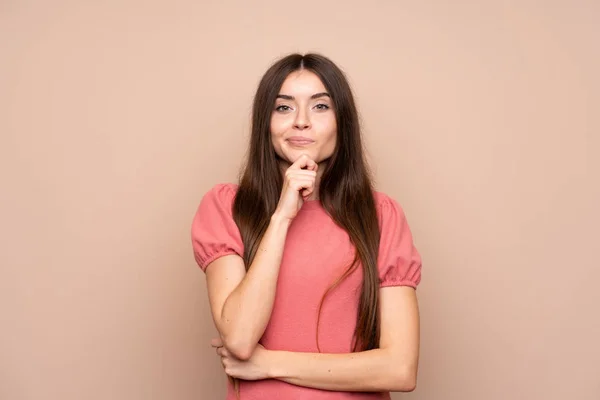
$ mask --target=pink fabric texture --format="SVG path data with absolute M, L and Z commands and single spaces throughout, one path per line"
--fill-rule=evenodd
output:
M 361 282 L 363 274 L 361 265 L 325 298 L 322 309 L 317 339 L 317 322 L 319 304 L 327 289 L 346 271 L 354 256 L 354 248 L 347 233 L 335 224 L 326 213 L 318 200 L 304 203 L 288 230 L 277 286 L 277 293 L 270 321 L 260 342 L 266 349 L 300 352 L 318 352 L 317 340 L 322 353 L 350 353 L 356 321 Z M 380 286 L 410 286 L 416 288 L 421 279 L 421 257 L 414 245 L 412 235 L 402 208 L 395 200 L 380 192 L 374 192 L 381 233 L 378 261 Z M 195 259 L 204 272 L 210 263 L 219 257 L 230 254 L 243 255 L 243 245 L 239 231 L 232 217 L 232 206 L 237 188 L 236 184 L 225 183 L 216 185 L 204 195 L 192 224 L 192 241 Z M 240 387 L 241 400 L 283 399 L 298 400 L 389 399 L 389 393 L 365 393 L 325 391 L 296 386 L 277 380 L 242 381 Z M 227 400 L 235 399 L 233 387 L 229 384 Z

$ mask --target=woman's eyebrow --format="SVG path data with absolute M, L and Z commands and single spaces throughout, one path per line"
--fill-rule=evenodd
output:
M 330 95 L 326 92 L 320 92 L 322 93 L 317 93 L 311 96 L 311 99 L 314 99 L 322 97 L 330 97 Z
M 322 97 L 330 97 L 330 95 L 326 92 L 322 92 L 314 94 L 313 94 L 310 99 L 314 99 Z M 279 94 L 278 93 L 277 98 L 279 98 L 287 100 L 295 100 L 295 97 L 290 95 L 283 94 Z

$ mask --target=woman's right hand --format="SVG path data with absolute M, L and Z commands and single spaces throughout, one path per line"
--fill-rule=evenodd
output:
M 315 189 L 315 185 L 318 167 L 318 164 L 306 155 L 302 155 L 299 159 L 294 162 L 286 171 L 284 175 L 284 181 L 278 205 L 276 209 L 275 214 L 287 219 L 292 220 L 302 206 L 304 201 L 308 199 Z

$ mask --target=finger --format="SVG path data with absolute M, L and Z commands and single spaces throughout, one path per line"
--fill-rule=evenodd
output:
M 303 194 L 301 195 L 304 202 L 309 201 L 310 201 L 310 196 L 311 198 L 312 193 L 306 193 L 308 194 Z
M 288 169 L 285 174 L 288 179 L 292 179 L 296 177 L 308 177 L 312 178 L 316 177 L 317 173 L 316 172 L 311 170 L 297 169 Z
M 313 190 L 309 189 L 305 189 L 301 191 L 301 196 L 302 196 L 304 200 L 306 200 L 310 197 L 313 192 Z
M 295 176 L 290 179 L 290 183 L 292 184 L 297 183 L 308 184 L 315 183 L 316 180 L 315 177 L 309 176 Z
M 314 190 L 314 186 L 315 184 L 314 180 L 303 180 L 297 179 L 290 183 L 290 187 L 291 187 L 295 190 L 299 191 L 304 190 L 310 190 L 310 191 Z
M 298 161 L 302 161 L 300 165 L 300 169 L 308 170 L 311 171 L 315 172 L 318 168 L 318 166 L 316 162 L 309 156 L 305 154 L 304 153 Z
M 318 168 L 318 164 L 313 160 L 309 158 L 308 163 L 306 167 L 306 169 L 314 172 L 317 172 Z
M 314 183 L 306 185 L 300 185 L 298 190 L 302 193 L 311 193 L 314 191 L 315 187 L 314 188 Z
M 222 339 L 220 338 L 213 338 L 211 341 L 211 346 L 214 347 L 222 347 L 223 345 Z
M 225 347 L 218 347 L 216 350 L 216 352 L 219 356 L 224 357 L 229 357 L 229 353 Z
M 304 167 L 306 165 L 308 157 L 306 154 L 302 154 L 290 167 L 290 169 L 300 169 Z
M 303 154 L 289 167 L 292 169 L 307 169 L 315 172 L 317 167 L 315 162 L 307 155 Z

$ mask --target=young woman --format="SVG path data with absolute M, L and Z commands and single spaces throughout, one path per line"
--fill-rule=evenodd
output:
M 413 243 L 411 232 L 402 209 L 394 199 L 374 190 L 362 147 L 358 115 L 349 84 L 340 69 L 329 59 L 317 54 L 292 54 L 281 59 L 269 68 L 261 80 L 253 103 L 252 128 L 247 160 L 239 184 L 218 184 L 204 195 L 192 224 L 192 237 L 195 259 L 206 275 L 212 315 L 220 337 L 212 341 L 227 375 L 231 377 L 227 399 L 257 400 L 288 399 L 389 399 L 389 391 L 412 391 L 416 386 L 419 349 L 419 318 L 416 289 L 421 277 L 421 258 Z

